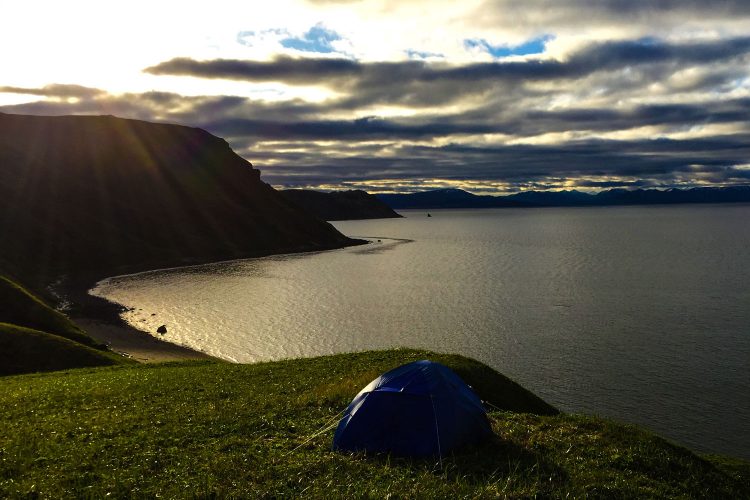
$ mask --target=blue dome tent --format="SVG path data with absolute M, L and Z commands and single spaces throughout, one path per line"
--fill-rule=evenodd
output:
M 378 377 L 365 387 L 351 402 L 339 424 L 334 436 L 333 449 L 352 451 L 387 452 L 403 456 L 442 456 L 449 450 L 468 444 L 474 443 L 493 434 L 484 408 L 480 399 L 454 372 L 444 365 L 426 360 L 422 360 L 400 366 Z

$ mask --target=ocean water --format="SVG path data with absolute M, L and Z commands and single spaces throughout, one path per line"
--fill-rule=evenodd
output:
M 154 334 L 158 325 L 167 324 L 167 339 L 238 363 L 403 346 L 458 353 L 477 358 L 519 382 L 564 411 L 595 414 L 642 425 L 695 450 L 725 453 L 750 458 L 750 205 L 687 205 L 683 206 L 454 210 L 405 211 L 403 219 L 336 222 L 336 227 L 349 236 L 371 239 L 370 245 L 320 253 L 288 255 L 150 272 L 104 280 L 91 292 L 134 309 L 124 315 L 132 325 Z

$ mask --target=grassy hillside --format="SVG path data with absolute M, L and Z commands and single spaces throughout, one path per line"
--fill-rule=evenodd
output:
M 530 405 L 550 414 L 550 407 L 480 364 L 465 358 L 410 350 L 396 350 L 247 365 L 222 364 L 210 362 L 76 370 L 71 372 L 0 378 L 0 497 L 28 496 L 55 497 L 208 497 L 307 496 L 311 497 L 414 496 L 438 498 L 516 496 L 632 498 L 636 496 L 659 497 L 748 498 L 748 463 L 740 461 L 716 464 L 644 431 L 591 417 L 494 412 L 491 416 L 496 439 L 444 458 L 442 466 L 435 460 L 414 460 L 331 452 L 332 429 L 310 439 L 320 428 L 333 421 L 360 388 L 383 371 L 409 361 L 428 358 L 450 365 L 486 399 L 510 409 L 529 409 Z
M 0 275 L 0 322 L 18 325 L 60 336 L 88 346 L 93 346 L 97 343 L 64 315 L 48 306 L 42 300 L 20 285 Z
M 104 366 L 127 363 L 126 358 L 107 351 L 105 347 L 95 341 L 63 314 L 49 307 L 43 300 L 20 285 L 0 275 L 0 375 L 6 375 L 61 370 L 82 367 Z
M 36 330 L 0 322 L 0 376 L 24 373 L 53 371 L 84 367 L 107 366 L 126 363 L 126 359 L 116 354 L 92 348 L 62 337 Z

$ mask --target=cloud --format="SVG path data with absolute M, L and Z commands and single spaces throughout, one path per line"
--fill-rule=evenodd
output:
M 712 63 L 747 55 L 750 51 L 750 36 L 725 40 L 672 44 L 652 38 L 629 41 L 607 42 L 590 45 L 575 53 L 566 61 L 547 59 L 453 65 L 417 61 L 366 63 L 345 59 L 294 58 L 282 56 L 270 61 L 234 60 L 223 59 L 200 61 L 187 58 L 177 58 L 143 69 L 148 73 L 158 75 L 177 75 L 207 78 L 218 78 L 258 82 L 277 81 L 293 84 L 337 86 L 343 80 L 352 80 L 362 87 L 389 82 L 400 85 L 411 82 L 499 80 L 510 81 L 564 79 L 582 78 L 592 73 L 626 67 L 660 64 L 683 65 Z
M 2 108 L 7 111 L 38 114 L 95 113 L 115 114 L 146 119 L 165 119 L 201 127 L 241 144 L 245 141 L 373 141 L 377 140 L 404 141 L 427 140 L 448 137 L 500 134 L 519 139 L 557 132 L 585 131 L 590 135 L 655 126 L 663 127 L 665 136 L 672 130 L 682 130 L 725 123 L 736 124 L 737 130 L 748 129 L 746 118 L 750 113 L 750 97 L 724 100 L 710 104 L 649 104 L 622 109 L 600 108 L 569 108 L 558 110 L 505 109 L 503 117 L 485 107 L 452 114 L 426 115 L 385 119 L 372 116 L 350 119 L 331 119 L 326 116 L 340 114 L 339 102 L 313 104 L 300 100 L 271 103 L 234 96 L 209 96 L 187 97 L 169 93 L 153 92 L 138 94 L 109 95 L 100 90 L 94 97 L 72 103 L 56 101 L 43 101 Z
M 269 61 L 219 59 L 202 61 L 186 58 L 176 58 L 145 69 L 147 73 L 158 75 L 178 75 L 259 83 L 276 82 L 294 86 L 317 86 L 326 88 L 340 95 L 336 108 L 354 110 L 381 105 L 394 105 L 412 108 L 429 108 L 438 106 L 459 105 L 465 109 L 474 106 L 494 112 L 505 106 L 517 107 L 526 99 L 544 92 L 547 97 L 569 91 L 571 98 L 580 99 L 582 90 L 591 89 L 601 95 L 643 91 L 655 95 L 654 84 L 661 85 L 663 94 L 682 92 L 728 84 L 748 74 L 745 65 L 750 54 L 750 36 L 730 39 L 682 43 L 673 43 L 651 38 L 590 44 L 581 48 L 565 59 L 539 58 L 455 65 L 440 61 L 411 60 L 392 62 L 366 62 L 337 58 L 296 58 L 281 56 Z M 538 90 L 534 86 L 555 85 L 553 90 Z M 690 78 L 685 78 L 683 74 L 688 69 L 692 71 Z
M 247 45 L 288 40 L 299 56 L 277 55 L 270 59 L 202 59 L 186 57 L 167 59 L 144 70 L 152 82 L 187 80 L 153 75 L 187 76 L 205 79 L 194 89 L 229 87 L 244 95 L 181 95 L 175 92 L 112 93 L 85 87 L 54 85 L 38 88 L 5 87 L 0 90 L 38 96 L 37 102 L 3 107 L 1 111 L 43 114 L 109 114 L 198 126 L 227 139 L 236 150 L 262 169 L 264 181 L 283 186 L 358 187 L 374 190 L 410 190 L 430 186 L 455 186 L 483 192 L 577 186 L 586 188 L 747 184 L 750 180 L 750 122 L 750 36 L 719 36 L 713 33 L 697 38 L 638 33 L 622 40 L 622 32 L 592 40 L 585 37 L 572 43 L 546 29 L 505 44 L 505 37 L 488 32 L 456 39 L 459 45 L 465 39 L 483 58 L 458 64 L 446 54 L 414 49 L 401 51 L 399 60 L 368 61 L 331 54 L 347 33 L 318 25 L 293 38 L 286 30 L 240 32 L 237 40 Z M 575 4 L 591 9 L 590 15 L 613 21 L 619 11 L 625 21 L 646 15 L 644 2 L 586 2 Z M 689 1 L 672 13 L 655 6 L 651 14 L 657 18 L 696 19 L 705 7 Z M 575 3 L 565 0 L 558 4 L 530 1 L 549 6 L 552 12 L 534 12 L 553 20 L 566 16 Z M 741 17 L 742 4 L 727 2 L 718 7 Z M 258 95 L 255 88 L 278 88 L 273 101 Z M 306 99 L 308 90 L 323 97 Z M 578 18 L 586 19 L 587 11 L 578 11 Z
M 519 145 L 484 148 L 453 145 L 438 147 L 415 146 L 399 148 L 392 156 L 336 158 L 321 162 L 316 156 L 301 156 L 297 154 L 274 156 L 278 162 L 275 168 L 264 175 L 272 182 L 285 185 L 305 184 L 313 179 L 323 183 L 326 179 L 340 179 L 352 185 L 373 185 L 385 177 L 393 187 L 410 179 L 440 179 L 457 183 L 503 184 L 516 189 L 529 184 L 554 186 L 567 179 L 582 179 L 580 187 L 609 187 L 629 185 L 648 185 L 665 187 L 680 186 L 698 180 L 718 184 L 747 183 L 750 179 L 750 171 L 738 168 L 750 152 L 746 137 L 703 140 L 590 141 L 554 146 Z
M 483 124 L 460 124 L 433 122 L 418 124 L 402 123 L 370 117 L 351 120 L 326 120 L 291 122 L 241 119 L 228 119 L 202 124 L 208 129 L 229 137 L 250 137 L 263 139 L 340 140 L 379 140 L 385 138 L 402 140 L 439 137 L 460 134 L 479 134 L 496 132 L 499 127 Z
M 690 0 L 528 0 L 522 3 L 511 0 L 487 0 L 479 5 L 472 14 L 477 23 L 483 26 L 529 32 L 539 31 L 560 33 L 564 32 L 571 33 L 596 29 L 616 29 L 622 31 L 639 32 L 648 31 L 653 33 L 681 29 L 692 24 L 705 26 L 707 22 L 724 22 L 731 23 L 750 16 L 750 4 L 743 0 L 718 0 L 712 1 Z
M 308 0 L 322 15 L 346 9 L 351 18 L 360 19 L 368 23 L 389 23 L 392 28 L 410 38 L 409 47 L 415 46 L 409 21 L 418 17 L 422 32 L 428 32 L 434 27 L 435 35 L 427 49 L 445 52 L 448 44 L 443 45 L 440 39 L 483 40 L 494 46 L 519 43 L 546 34 L 552 34 L 565 41 L 574 38 L 588 41 L 606 39 L 631 39 L 646 35 L 685 39 L 695 36 L 724 36 L 747 33 L 750 5 L 745 0 L 718 0 L 714 1 L 692 0 L 545 0 L 483 0 L 468 2 L 457 2 L 434 0 L 426 8 L 424 0 L 381 0 L 370 2 L 323 0 Z
M 294 58 L 286 56 L 280 56 L 271 61 L 256 61 L 221 59 L 206 61 L 199 61 L 188 58 L 177 58 L 143 69 L 147 73 L 158 75 L 174 75 L 264 82 L 273 81 L 281 81 L 292 84 L 309 84 L 341 77 L 350 77 L 360 72 L 363 65 L 355 61 L 346 59 L 320 59 Z
M 602 17 L 620 21 L 630 19 L 643 19 L 649 17 L 666 15 L 680 17 L 702 16 L 719 17 L 750 15 L 750 6 L 743 0 L 715 0 L 711 2 L 706 2 L 702 0 L 661 0 L 657 2 L 650 0 L 528 0 L 523 4 L 523 9 L 528 11 L 530 16 L 549 19 L 564 19 L 568 21 L 574 17 L 587 21 L 586 16 Z M 494 11 L 504 10 L 508 16 L 515 14 L 520 5 L 510 0 L 490 0 L 482 4 L 482 8 Z
M 511 126 L 519 133 L 530 135 L 562 131 L 581 130 L 603 132 L 659 125 L 678 128 L 702 126 L 719 123 L 744 123 L 750 115 L 750 98 L 735 99 L 707 104 L 650 104 L 620 110 L 604 108 L 575 108 L 557 111 L 530 111 L 521 114 Z
M 373 117 L 346 120 L 324 118 L 335 107 L 335 103 L 314 104 L 299 100 L 275 103 L 257 102 L 240 96 L 204 96 L 190 97 L 161 92 L 114 95 L 92 88 L 79 101 L 44 101 L 0 108 L 4 111 L 40 114 L 112 114 L 150 120 L 176 122 L 201 127 L 228 139 L 234 148 L 263 169 L 265 181 L 287 186 L 323 186 L 338 185 L 374 189 L 412 189 L 441 182 L 476 189 L 509 189 L 554 187 L 575 178 L 581 188 L 646 185 L 659 186 L 680 186 L 698 183 L 731 184 L 748 183 L 749 170 L 736 167 L 747 163 L 750 152 L 750 132 L 745 124 L 750 108 L 750 97 L 724 100 L 708 106 L 696 104 L 649 104 L 622 109 L 602 108 L 569 108 L 558 110 L 507 109 L 505 116 L 462 113 L 381 119 Z M 723 123 L 739 123 L 735 133 L 679 140 L 669 139 L 598 140 L 595 134 L 645 126 L 682 128 Z M 520 139 L 557 131 L 569 132 L 577 129 L 590 131 L 595 137 L 559 141 L 553 144 L 487 143 L 477 139 L 487 134 L 502 134 Z M 49 86 L 35 94 L 55 94 L 48 89 L 65 87 Z
M 68 98 L 74 98 L 91 97 L 105 93 L 102 90 L 73 84 L 52 84 L 39 88 L 16 87 L 8 86 L 0 86 L 0 93 L 12 93 L 49 97 Z

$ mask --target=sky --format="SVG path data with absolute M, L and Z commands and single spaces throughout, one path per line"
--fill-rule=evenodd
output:
M 479 194 L 506 194 L 526 190 L 585 190 L 748 185 L 750 177 L 750 0 L 475 0 L 449 1 L 376 0 L 170 1 L 0 0 L 4 23 L 0 35 L 0 112 L 45 115 L 102 114 L 200 127 L 226 139 L 235 151 L 261 170 L 263 181 L 282 188 L 363 189 L 372 192 L 409 192 L 440 188 L 461 188 Z

